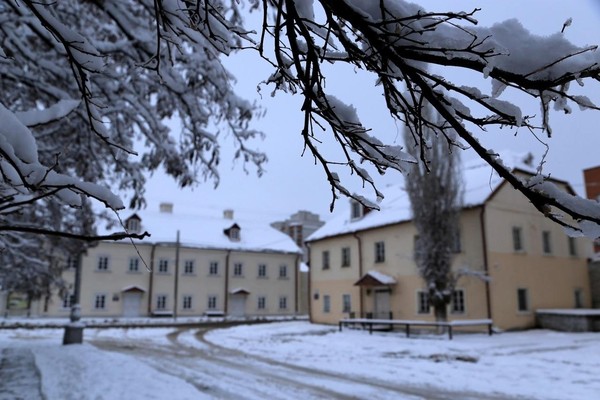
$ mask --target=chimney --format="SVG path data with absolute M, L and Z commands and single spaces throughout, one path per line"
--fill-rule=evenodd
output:
M 223 212 L 223 217 L 224 219 L 233 220 L 234 214 L 234 210 L 232 209 L 225 209 Z
M 172 214 L 173 212 L 173 203 L 165 202 L 161 203 L 160 202 L 159 209 L 160 213 Z

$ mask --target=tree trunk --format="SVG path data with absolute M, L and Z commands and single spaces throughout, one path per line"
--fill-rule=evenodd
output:
M 439 302 L 433 305 L 435 318 L 436 322 L 446 322 L 448 317 L 447 312 L 447 304 L 444 302 Z M 436 330 L 438 334 L 444 334 L 447 332 L 447 328 L 442 326 L 438 326 Z

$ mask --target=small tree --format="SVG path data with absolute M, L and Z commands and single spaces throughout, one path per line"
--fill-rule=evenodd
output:
M 420 275 L 424 279 L 427 290 L 429 304 L 433 307 L 436 320 L 441 321 L 447 320 L 447 306 L 451 299 L 455 284 L 455 279 L 452 269 L 452 260 L 459 238 L 459 215 L 462 197 L 462 188 L 459 156 L 457 152 L 452 152 L 446 140 L 436 140 L 434 132 L 429 128 L 421 126 L 420 135 L 413 135 L 410 129 L 406 129 L 404 136 L 408 151 L 416 158 L 423 157 L 431 162 L 415 164 L 405 175 L 405 186 L 411 202 L 412 220 L 417 232 L 414 256 Z M 431 120 L 431 108 L 424 108 L 423 112 L 427 114 L 427 119 Z

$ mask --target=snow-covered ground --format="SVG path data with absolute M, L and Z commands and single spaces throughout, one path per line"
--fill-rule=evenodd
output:
M 408 339 L 401 332 L 368 334 L 364 331 L 346 329 L 341 333 L 334 327 L 295 321 L 217 329 L 182 327 L 174 328 L 86 329 L 84 345 L 61 346 L 62 329 L 30 329 L 0 330 L 0 399 L 28 398 L 65 399 L 185 399 L 221 398 L 271 399 L 303 398 L 438 399 L 471 398 L 592 399 L 600 393 L 600 381 L 597 376 L 600 365 L 600 333 L 564 333 L 538 330 L 499 334 L 489 337 L 484 334 L 458 334 L 452 342 L 445 336 L 423 335 Z

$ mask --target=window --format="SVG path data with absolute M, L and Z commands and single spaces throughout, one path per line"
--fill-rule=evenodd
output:
M 218 262 L 214 261 L 211 261 L 209 265 L 209 275 L 218 275 Z
M 574 307 L 577 308 L 582 308 L 584 307 L 583 294 L 583 290 L 579 288 L 574 290 Z
M 138 272 L 139 270 L 139 258 L 135 257 L 133 257 L 129 259 L 129 272 Z
M 281 296 L 279 299 L 279 308 L 280 310 L 284 310 L 287 309 L 287 297 L 285 296 Z
M 424 291 L 418 291 L 417 293 L 417 297 L 418 305 L 417 310 L 418 314 L 429 314 L 430 312 L 430 306 L 428 297 L 428 293 Z
M 357 201 L 352 199 L 351 204 L 351 219 L 358 219 L 362 217 L 363 215 L 363 206 Z
M 75 303 L 76 302 L 75 297 L 75 295 L 71 293 L 69 293 L 65 295 L 62 300 L 62 307 L 66 309 L 68 309 L 72 307 Z
M 464 313 L 465 311 L 465 295 L 464 290 L 460 289 L 458 289 L 453 292 L 451 300 L 451 312 L 454 313 Z
M 165 295 L 157 295 L 156 309 L 159 310 L 165 310 L 166 308 L 167 296 Z
M 106 256 L 99 256 L 98 259 L 97 270 L 100 271 L 108 271 L 109 263 L 109 258 Z
M 127 221 L 127 230 L 131 233 L 139 233 L 140 229 L 140 220 L 136 218 L 129 218 Z
M 322 269 L 325 270 L 330 268 L 330 260 L 329 251 L 323 251 L 322 254 Z
M 572 256 L 577 256 L 577 243 L 574 237 L 568 237 L 568 247 L 569 255 Z
M 381 263 L 385 261 L 385 243 L 382 241 L 380 241 L 375 243 L 375 262 L 377 263 Z
M 243 275 L 242 264 L 243 263 L 234 263 L 234 268 L 233 275 L 238 277 Z
M 194 274 L 195 270 L 195 265 L 194 260 L 186 260 L 184 263 L 184 274 L 189 275 L 190 275 Z
M 231 240 L 235 241 L 239 241 L 240 239 L 240 230 L 236 228 L 232 228 L 229 233 L 229 236 Z
M 76 256 L 68 256 L 66 263 L 66 268 L 69 269 L 76 269 L 78 266 L 78 257 Z
M 517 291 L 518 311 L 521 312 L 525 312 L 529 310 L 528 291 L 529 290 L 522 288 L 518 288 Z
M 184 295 L 186 296 L 183 296 L 183 302 L 182 306 L 184 310 L 188 310 L 192 309 L 192 296 L 188 295 Z
M 513 246 L 513 250 L 516 251 L 523 251 L 524 249 L 522 241 L 522 228 L 520 227 L 513 227 L 512 230 Z
M 343 310 L 341 310 L 345 313 L 349 313 L 351 310 L 351 295 L 349 294 L 343 294 L 342 298 Z
M 168 273 L 168 260 L 166 259 L 161 259 L 160 258 L 159 263 L 158 273 Z
M 263 310 L 266 309 L 266 298 L 265 296 L 261 296 L 259 297 L 258 298 L 258 302 L 257 307 L 259 310 Z
M 341 251 L 342 265 L 340 266 L 345 267 L 349 267 L 350 265 L 350 247 L 343 247 Z
M 551 254 L 552 252 L 551 239 L 551 235 L 550 231 L 543 231 L 542 233 L 542 237 L 543 253 L 546 254 Z
M 104 294 L 97 294 L 95 297 L 94 308 L 97 309 L 105 309 L 106 305 L 106 295 Z
M 279 278 L 282 279 L 287 278 L 287 265 L 280 265 L 279 270 Z
M 266 264 L 259 264 L 258 267 L 258 277 L 263 278 L 264 278 L 267 276 L 266 271 Z
M 215 296 L 209 296 L 208 299 L 208 307 L 206 307 L 210 310 L 215 310 L 217 307 L 217 297 Z
M 323 312 L 325 313 L 329 313 L 331 309 L 330 298 L 330 296 L 328 295 L 324 295 L 323 298 Z

